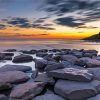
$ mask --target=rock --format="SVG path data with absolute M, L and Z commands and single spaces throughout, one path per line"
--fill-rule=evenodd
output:
M 3 52 L 16 52 L 18 50 L 14 49 L 8 49 Z
M 90 82 L 78 82 L 72 81 L 62 80 L 58 80 L 56 84 L 55 83 L 55 88 L 54 89 L 55 93 L 67 99 L 72 100 L 86 100 L 86 99 L 96 95 L 98 93 L 96 89 L 99 88 L 100 90 L 100 81 L 96 81 L 94 80 Z
M 61 50 L 57 49 L 52 49 L 48 51 L 52 52 L 61 52 Z
M 67 61 L 73 64 L 77 61 L 78 61 L 78 58 L 72 55 L 64 55 L 60 58 L 64 61 Z
M 48 52 L 48 49 L 41 49 L 36 52 L 41 52 L 45 53 Z
M 48 71 L 48 75 L 55 78 L 66 79 L 76 81 L 80 81 L 87 82 L 92 80 L 93 76 L 92 74 L 87 71 L 89 70 L 85 70 L 73 68 L 65 68 L 63 69 L 54 70 L 49 72 Z
M 100 61 L 93 59 L 89 58 L 85 57 L 87 58 L 84 57 L 79 59 L 84 62 L 86 65 L 86 67 L 91 68 L 93 68 L 100 67 Z
M 86 100 L 100 100 L 100 94 L 97 95 Z
M 3 60 L 12 60 L 12 56 L 5 56 Z
M 47 64 L 47 60 L 43 59 L 35 59 L 35 68 L 40 69 L 44 69 L 45 68 Z
M 71 53 L 73 54 L 71 55 L 77 56 L 75 57 L 81 58 L 83 55 L 83 53 L 79 51 L 75 51 Z
M 94 79 L 99 80 L 100 82 L 100 68 L 87 68 L 88 71 L 93 74 Z
M 31 71 L 33 69 L 29 66 L 19 65 L 12 65 L 8 64 L 6 65 L 5 65 L 1 67 L 0 68 L 0 72 L 13 71 L 23 71 L 21 72 Z
M 44 70 L 46 71 L 57 70 L 55 69 L 60 69 L 64 68 L 63 64 L 54 62 L 55 63 L 51 64 L 50 63 L 46 66 Z
M 0 75 L 0 82 L 3 83 L 18 83 L 27 81 L 29 78 L 24 72 L 18 71 L 9 71 L 5 72 L 1 72 Z
M 36 71 L 33 71 L 31 76 L 34 80 L 36 78 L 38 74 L 38 70 L 34 70 Z
M 8 99 L 5 95 L 1 94 L 0 95 L 0 100 L 8 100 Z
M 45 73 L 41 73 L 43 74 L 38 74 L 38 76 L 33 80 L 36 82 L 42 82 L 47 84 L 54 85 L 55 84 L 55 80 L 51 77 L 47 76 L 47 74 Z
M 94 50 L 83 50 L 84 53 L 96 53 L 97 55 L 98 51 Z
M 58 62 L 61 60 L 61 56 L 60 55 L 59 55 L 52 56 L 54 57 L 52 58 Z
M 4 54 L 6 56 L 14 56 L 14 53 L 6 52 L 0 54 Z
M 28 51 L 24 50 L 19 51 L 25 54 L 35 54 L 36 53 L 35 49 L 34 51 L 32 50 Z
M 66 100 L 61 97 L 57 95 L 53 94 L 46 94 L 44 95 L 38 96 L 33 99 L 34 100 Z
M 48 61 L 56 61 L 52 58 L 53 54 L 49 54 L 47 55 L 42 58 Z
M 10 96 L 10 100 L 30 100 L 35 96 L 39 94 L 43 91 L 45 85 L 43 83 L 35 82 L 33 83 L 26 83 L 18 85 L 12 90 Z
M 48 55 L 48 53 L 38 52 L 37 51 L 36 56 L 40 57 L 44 57 Z
M 17 63 L 18 63 L 31 62 L 33 59 L 33 57 L 29 55 L 17 55 L 19 56 L 15 56 L 12 62 Z
M 11 89 L 12 87 L 12 85 L 10 83 L 0 82 L 0 91 L 5 90 Z
M 0 53 L 0 60 L 3 60 L 5 56 L 5 54 Z

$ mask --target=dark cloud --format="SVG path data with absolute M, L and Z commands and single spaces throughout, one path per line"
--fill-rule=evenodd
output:
M 64 18 L 59 18 L 55 20 L 56 23 L 62 25 L 72 27 L 77 27 L 81 25 L 83 25 L 85 24 L 80 22 L 76 22 L 74 21 L 78 21 L 70 17 L 62 17 Z
M 45 5 L 42 9 L 46 11 L 48 13 L 55 16 L 60 17 L 62 16 L 62 18 L 58 18 L 56 19 L 58 24 L 62 25 L 66 26 L 64 25 L 72 27 L 81 25 L 87 23 L 87 22 L 96 21 L 99 19 L 100 19 L 100 0 L 44 0 Z M 75 21 L 82 22 L 80 23 L 76 23 Z M 63 16 L 69 17 L 67 18 L 63 18 Z M 70 21 L 67 20 L 69 19 Z M 70 15 L 71 13 L 71 17 Z M 70 17 L 72 18 L 69 18 Z
M 8 24 L 14 25 L 20 27 L 24 28 L 28 28 L 31 27 L 31 26 L 28 19 L 24 18 L 12 18 L 9 22 L 8 20 Z
M 6 26 L 2 24 L 0 24 L 0 28 L 1 30 L 6 28 Z

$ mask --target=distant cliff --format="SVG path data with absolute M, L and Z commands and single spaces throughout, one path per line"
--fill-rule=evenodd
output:
M 83 39 L 83 40 L 96 41 L 100 41 L 100 31 L 99 33 L 91 36 Z

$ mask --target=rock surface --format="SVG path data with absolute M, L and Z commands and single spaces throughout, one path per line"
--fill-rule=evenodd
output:
M 100 94 L 97 95 L 86 100 L 100 100 Z
M 53 94 L 46 94 L 44 95 L 38 96 L 32 100 L 66 100 L 61 97 L 57 95 Z
M 67 98 L 65 99 L 74 100 L 84 100 L 91 97 L 96 95 L 98 90 L 96 89 L 99 88 L 100 90 L 100 81 L 96 81 L 88 82 L 89 83 L 85 82 L 80 82 L 70 81 L 62 80 L 58 80 L 56 84 L 55 83 L 55 88 L 54 89 L 56 94 L 60 95 L 61 96 Z
M 29 66 L 19 65 L 12 65 L 9 64 L 5 65 L 1 67 L 0 68 L 0 72 L 13 71 L 21 71 L 26 72 L 27 71 L 31 71 L 33 69 Z
M 33 59 L 33 57 L 29 55 L 18 55 L 20 56 L 15 56 L 12 62 L 17 63 L 18 63 L 31 62 Z
M 42 83 L 35 82 L 37 83 L 33 82 L 35 83 L 26 83 L 18 85 L 13 89 L 10 95 L 10 100 L 29 100 L 33 98 L 35 96 L 39 94 L 43 91 L 44 88 L 44 84 Z
M 75 68 L 66 68 L 62 69 L 55 70 L 48 72 L 48 75 L 52 77 L 63 79 L 66 79 L 76 81 L 80 81 L 87 82 L 92 80 L 93 76 L 92 74 L 87 71 L 89 70 L 83 70 Z
M 23 82 L 28 80 L 29 78 L 24 72 L 18 71 L 9 71 L 5 72 L 1 72 L 0 75 L 0 83 L 18 83 Z

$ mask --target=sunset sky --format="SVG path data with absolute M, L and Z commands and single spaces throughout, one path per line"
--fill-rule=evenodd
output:
M 75 39 L 79 39 L 90 36 L 99 32 L 100 32 L 100 0 L 0 0 L 0 39 L 23 39 L 42 38 L 60 38 Z

